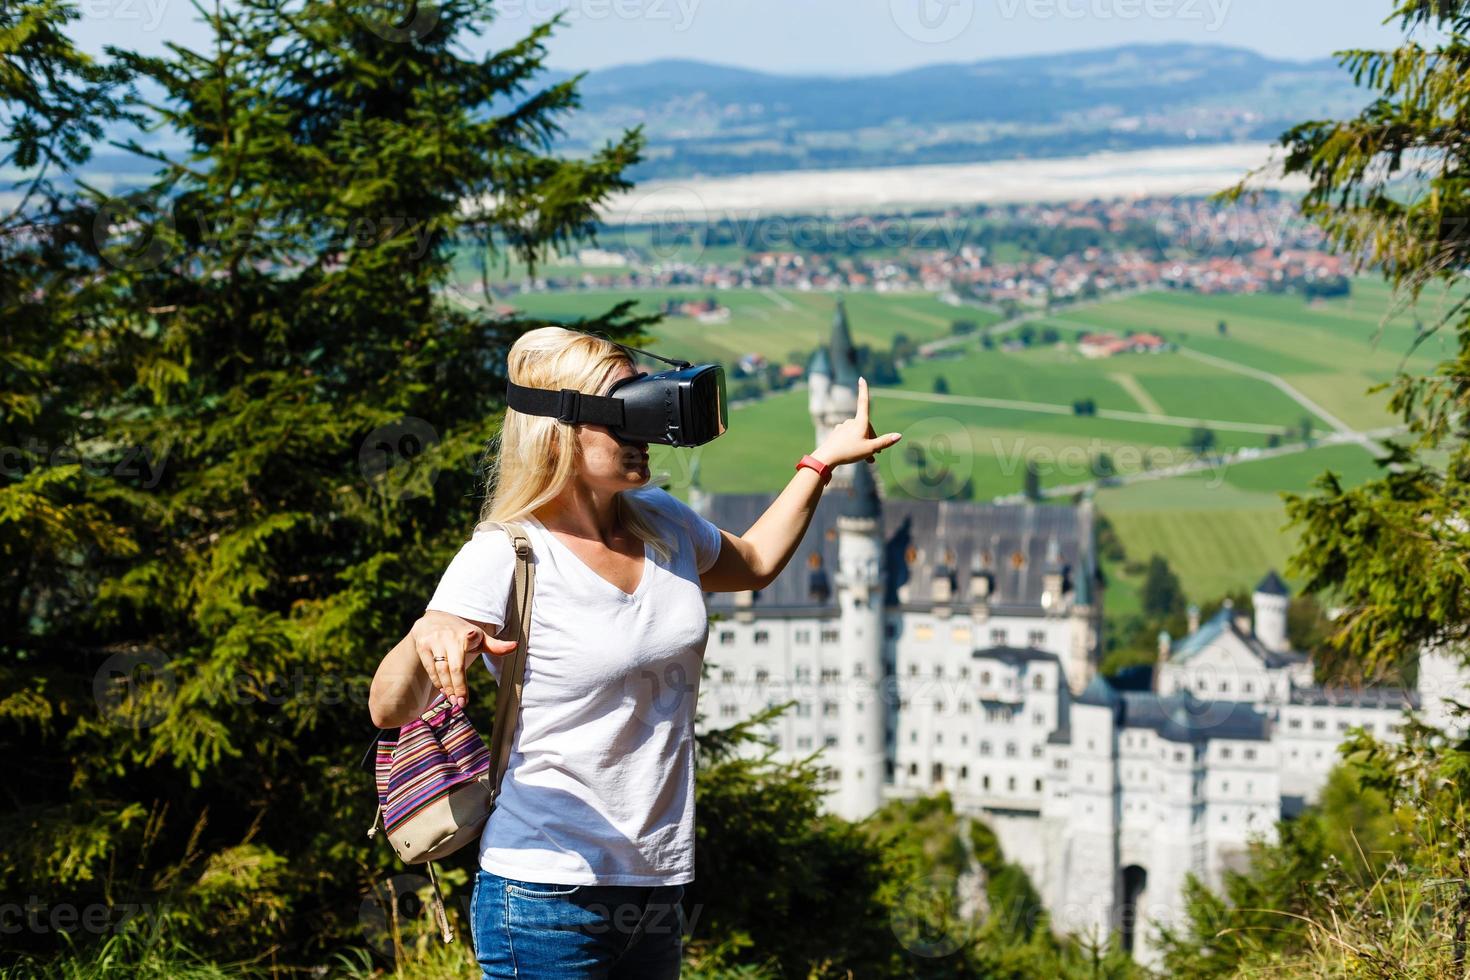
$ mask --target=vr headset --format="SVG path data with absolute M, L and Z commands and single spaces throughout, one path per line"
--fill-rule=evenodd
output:
M 523 414 L 554 418 L 568 424 L 588 423 L 606 426 L 617 440 L 627 443 L 653 443 L 679 447 L 692 447 L 706 444 L 725 432 L 728 424 L 726 387 L 723 369 L 719 364 L 692 365 L 619 344 L 622 349 L 673 365 L 675 369 L 652 374 L 642 373 L 616 383 L 606 396 L 592 395 L 565 388 L 558 390 L 526 387 L 510 382 L 507 387 L 507 406 Z

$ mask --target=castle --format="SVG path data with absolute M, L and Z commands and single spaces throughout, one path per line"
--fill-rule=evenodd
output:
M 870 463 L 839 467 L 791 564 L 769 588 L 754 593 L 706 594 L 713 622 L 700 710 L 707 723 L 723 727 L 790 699 L 797 704 L 765 729 L 782 757 L 805 757 L 820 748 L 830 810 L 854 820 L 867 816 L 888 800 L 948 791 L 959 811 L 982 818 L 995 829 L 1006 855 L 1031 875 L 1059 930 L 1102 935 L 1119 930 L 1126 945 L 1147 962 L 1156 927 L 1178 921 L 1186 874 L 1218 886 L 1225 870 L 1242 860 L 1249 840 L 1273 836 L 1276 822 L 1314 800 L 1336 759 L 1336 747 L 1355 725 L 1390 739 L 1409 709 L 1442 719 L 1445 694 L 1465 687 L 1448 658 L 1423 657 L 1418 690 L 1325 688 L 1314 684 L 1309 658 L 1291 650 L 1286 638 L 1287 589 L 1273 572 L 1256 587 L 1250 613 L 1227 606 L 1179 642 L 1161 635 L 1159 666 L 1141 678 L 1109 680 L 1097 673 L 1103 597 L 1091 500 L 1065 506 L 883 498 Z M 856 409 L 857 356 L 840 300 L 829 347 L 816 352 L 808 366 L 809 408 L 818 441 Z M 771 503 L 770 495 L 709 495 L 696 488 L 690 503 L 722 528 L 748 528 Z

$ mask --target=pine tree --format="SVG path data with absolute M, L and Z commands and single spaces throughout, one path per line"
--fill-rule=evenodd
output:
M 628 185 L 621 174 L 638 158 L 641 136 L 633 131 L 584 160 L 561 159 L 548 150 L 560 118 L 577 107 L 577 78 L 538 88 L 549 23 L 506 50 L 475 58 L 463 46 L 490 23 L 488 0 L 450 0 L 391 24 L 370 0 L 245 0 L 210 12 L 211 46 L 152 58 L 110 49 L 117 68 L 157 83 L 162 103 L 137 108 L 187 145 L 179 155 L 128 145 L 158 167 L 149 187 L 113 200 L 98 193 L 66 231 L 92 253 L 69 268 L 39 250 L 28 253 L 62 277 L 37 300 L 36 328 L 10 334 L 9 361 L 35 373 L 46 396 L 7 404 L 7 424 L 23 431 L 48 412 L 89 465 L 39 458 L 1 514 L 8 555 L 35 556 L 7 569 L 3 660 L 7 756 L 25 769 L 0 854 L 0 889 L 90 900 L 119 886 L 104 881 L 110 867 L 139 869 L 127 884 L 229 955 L 260 953 L 263 935 L 295 952 L 354 932 L 364 872 L 393 864 L 385 848 L 368 848 L 371 796 L 357 764 L 370 732 L 364 693 L 377 660 L 419 613 L 447 559 L 471 531 L 478 503 L 475 465 L 499 420 L 505 349 L 525 324 L 489 319 L 471 300 L 446 294 L 456 256 L 468 248 L 487 264 L 510 253 L 527 262 L 591 234 L 599 202 Z M 623 336 L 640 326 L 617 311 L 590 326 Z M 482 707 L 494 687 L 477 684 Z
M 1470 189 L 1463 178 L 1470 161 L 1470 115 L 1470 4 L 1462 0 L 1400 0 L 1393 13 L 1407 31 L 1424 29 L 1432 48 L 1411 39 L 1392 51 L 1343 51 L 1339 60 L 1375 98 L 1355 119 L 1305 122 L 1282 136 L 1285 172 L 1310 182 L 1302 209 L 1345 255 L 1365 257 L 1410 302 L 1432 287 L 1452 290 L 1443 315 L 1420 334 L 1416 345 L 1439 333 L 1454 353 L 1430 372 L 1398 375 L 1392 383 L 1391 407 L 1410 429 L 1410 441 L 1389 443 L 1380 478 L 1350 489 L 1331 473 L 1318 480 L 1318 494 L 1289 496 L 1286 509 L 1301 535 L 1291 568 L 1312 592 L 1327 592 L 1342 609 L 1334 636 L 1337 665 L 1367 676 L 1412 662 L 1425 643 L 1455 643 L 1470 638 L 1470 542 L 1463 519 L 1470 507 L 1470 453 L 1462 408 L 1470 394 L 1470 311 L 1458 290 L 1470 261 Z M 1401 194 L 1405 182 L 1417 190 Z M 1246 183 L 1232 193 L 1248 193 Z

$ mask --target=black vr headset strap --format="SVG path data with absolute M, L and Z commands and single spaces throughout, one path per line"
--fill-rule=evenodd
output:
M 624 425 L 624 407 L 621 399 L 587 394 L 565 388 L 557 390 L 526 387 L 510 382 L 507 389 L 507 406 L 524 414 L 555 418 L 562 422 L 571 424 L 586 423 L 602 425 L 615 428 Z

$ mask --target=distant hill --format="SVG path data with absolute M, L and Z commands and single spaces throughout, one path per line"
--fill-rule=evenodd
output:
M 1366 100 L 1346 73 L 1329 60 L 1302 62 L 1272 60 L 1245 49 L 1172 43 L 932 66 L 890 74 L 841 77 L 775 74 L 691 60 L 667 60 L 588 71 L 582 83 L 583 108 L 567 117 L 563 152 L 587 154 L 628 127 L 643 124 L 649 143 L 646 159 L 631 172 L 635 180 L 791 170 L 894 166 L 1067 156 L 1106 150 L 1123 151 L 1193 144 L 1270 140 L 1301 120 L 1354 113 Z M 129 183 L 154 166 L 103 147 L 90 169 Z M 566 71 L 549 71 L 539 80 L 547 84 L 570 76 Z M 143 144 L 174 151 L 145 133 Z M 145 94 L 161 97 L 144 84 Z
M 890 74 L 848 77 L 781 75 L 689 60 L 667 60 L 595 70 L 583 80 L 584 109 L 569 121 L 569 147 L 586 152 L 626 126 L 644 124 L 650 143 L 649 159 L 634 173 L 637 178 L 722 174 L 773 170 L 976 161 L 1270 138 L 1303 119 L 1350 112 L 1364 101 L 1345 72 L 1329 60 L 1302 62 L 1274 60 L 1244 49 L 1172 43 L 941 65 Z

